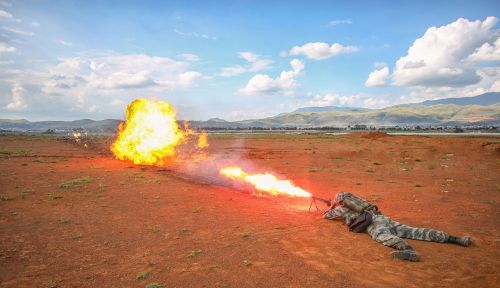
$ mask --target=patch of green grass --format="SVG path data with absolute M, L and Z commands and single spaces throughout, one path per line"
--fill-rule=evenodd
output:
M 416 160 L 415 158 L 415 162 L 422 162 L 422 160 L 417 158 Z
M 154 282 L 149 284 L 148 284 L 144 287 L 147 288 L 163 288 L 163 285 L 159 283 Z
M 191 233 L 187 228 L 183 228 L 180 230 L 180 234 L 183 235 L 190 235 Z
M 62 182 L 58 185 L 58 187 L 63 189 L 67 189 L 83 184 L 90 183 L 91 181 L 91 177 L 89 176 L 85 176 L 87 177 L 77 178 L 73 179 L 68 181 Z
M 13 200 L 16 198 L 14 197 L 6 194 L 2 194 L 1 196 L 0 194 L 0 201 L 6 201 Z
M 31 150 L 15 149 L 9 150 L 11 149 L 3 149 L 1 150 L 0 151 L 0 155 L 13 156 L 25 156 L 25 157 L 30 155 Z
M 140 273 L 136 275 L 136 280 L 142 280 L 146 279 L 149 275 L 150 273 L 147 271 L 143 271 L 145 272 L 140 272 Z
M 243 262 L 244 265 L 247 266 L 247 267 L 252 265 L 252 261 L 248 259 L 244 259 Z
M 203 252 L 200 250 L 192 250 L 188 255 L 188 257 L 195 257 L 201 254 Z
M 317 167 L 311 167 L 309 170 L 309 172 L 318 172 L 322 170 L 321 168 Z
M 377 162 L 373 162 L 373 165 L 380 166 L 378 165 L 382 165 L 382 163 Z
M 156 265 L 156 263 L 154 261 L 150 260 L 148 262 L 148 266 L 150 266 L 151 267 Z
M 28 166 L 28 163 L 22 163 L 21 166 Z
M 416 184 L 415 187 L 419 188 L 424 187 L 420 184 Z
M 58 221 L 60 224 L 65 224 L 69 222 L 70 221 L 63 217 L 60 217 Z
M 48 193 L 49 198 L 53 200 L 62 199 L 63 197 L 63 196 L 58 194 L 54 192 L 50 192 L 52 193 Z
M 58 161 L 54 160 L 48 160 L 40 158 L 36 158 L 38 159 L 35 159 L 31 162 L 44 163 L 58 163 Z
M 436 168 L 436 164 L 432 163 L 431 163 L 427 165 L 427 168 L 430 170 L 432 170 Z
M 366 172 L 370 173 L 374 173 L 375 171 L 371 169 L 367 169 Z
M 49 283 L 47 287 L 50 288 L 58 288 L 59 287 L 57 283 L 56 282 L 53 282 Z
M 161 231 L 160 227 L 156 226 L 155 225 L 152 229 L 153 232 L 157 233 Z
M 192 209 L 192 213 L 199 213 L 201 211 L 201 207 L 197 207 Z
M 81 235 L 76 235 L 71 238 L 74 240 L 81 240 L 83 236 Z

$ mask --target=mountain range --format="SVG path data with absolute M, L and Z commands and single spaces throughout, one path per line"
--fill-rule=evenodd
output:
M 289 113 L 283 113 L 273 117 L 266 118 L 231 122 L 218 118 L 213 118 L 206 121 L 189 121 L 191 127 L 199 129 L 239 129 L 262 128 L 279 128 L 294 127 L 303 128 L 326 127 L 343 127 L 361 125 L 380 127 L 436 126 L 500 126 L 500 92 L 492 92 L 472 97 L 456 98 L 449 98 L 437 100 L 430 100 L 418 103 L 397 105 L 380 109 L 373 109 L 350 107 L 327 106 L 321 107 L 304 107 Z M 0 119 L 0 129 L 7 130 L 30 131 L 45 131 L 49 129 L 59 131 L 82 130 L 96 132 L 110 132 L 116 130 L 121 120 L 109 119 L 96 121 L 89 119 L 85 119 L 73 121 L 49 121 L 31 122 L 24 119 L 15 120 L 7 119 Z

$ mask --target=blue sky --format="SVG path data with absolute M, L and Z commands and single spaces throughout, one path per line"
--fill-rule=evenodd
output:
M 155 97 L 169 101 L 177 108 L 180 119 L 205 120 L 212 117 L 236 120 L 271 116 L 306 106 L 351 106 L 375 108 L 439 98 L 472 96 L 491 91 L 500 91 L 500 33 L 498 21 L 499 1 L 332 1 L 39 1 L 0 1 L 0 118 L 23 118 L 31 120 L 54 120 L 122 118 L 127 104 L 136 97 Z

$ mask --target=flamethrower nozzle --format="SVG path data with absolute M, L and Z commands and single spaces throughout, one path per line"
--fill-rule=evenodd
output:
M 310 197 L 314 200 L 320 201 L 324 203 L 329 207 L 332 205 L 332 201 L 331 199 L 327 199 L 315 196 Z

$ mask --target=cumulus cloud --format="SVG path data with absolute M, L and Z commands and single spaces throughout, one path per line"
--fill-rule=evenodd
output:
M 467 60 L 470 54 L 472 59 L 490 59 L 496 57 L 496 44 L 488 44 L 498 38 L 499 31 L 493 29 L 498 20 L 496 17 L 488 17 L 483 21 L 478 20 L 474 21 L 461 18 L 447 25 L 439 27 L 430 27 L 421 38 L 416 39 L 409 49 L 407 55 L 400 58 L 396 63 L 392 77 L 394 84 L 402 86 L 445 87 L 461 87 L 478 83 L 482 80 L 477 69 Z
M 252 77 L 248 82 L 245 87 L 239 90 L 239 92 L 245 95 L 280 94 L 289 95 L 293 94 L 295 90 L 299 85 L 296 78 L 301 72 L 304 68 L 304 64 L 299 60 L 293 59 L 290 63 L 292 70 L 284 71 L 277 77 L 273 78 L 268 75 L 264 74 L 258 74 Z
M 322 95 L 320 94 L 310 94 L 308 95 L 310 99 L 308 100 L 307 105 L 319 107 L 326 106 L 356 107 L 379 108 L 390 103 L 385 99 L 380 97 L 376 97 L 371 95 L 365 94 L 346 95 L 339 93 L 327 93 Z
M 358 52 L 359 48 L 355 46 L 344 46 L 338 43 L 334 43 L 330 46 L 328 43 L 320 42 L 311 42 L 305 44 L 301 46 L 295 46 L 289 51 L 288 55 L 305 55 L 308 59 L 320 60 L 327 59 L 336 56 L 340 54 Z
M 23 94 L 25 90 L 19 83 L 14 83 L 11 90 L 11 94 L 12 100 L 11 102 L 7 104 L 5 108 L 9 110 L 21 110 L 26 108 L 27 106 L 23 99 Z
M 174 88 L 177 86 L 186 86 L 192 84 L 195 79 L 203 77 L 201 73 L 193 71 L 186 71 L 189 66 L 187 62 L 176 61 L 165 57 L 155 57 L 142 54 L 130 54 L 126 55 L 110 55 L 95 57 L 78 57 L 61 59 L 60 63 L 50 68 L 49 72 L 52 77 L 43 84 L 47 92 L 55 89 L 73 87 L 84 85 L 89 88 L 102 89 L 119 89 L 144 88 L 158 86 L 169 88 Z
M 191 70 L 190 62 L 177 61 L 164 57 L 157 57 L 141 54 L 108 54 L 93 56 L 88 55 L 76 57 L 62 58 L 57 63 L 38 70 L 24 70 L 14 71 L 3 79 L 5 83 L 10 83 L 12 90 L 12 101 L 2 108 L 7 109 L 17 109 L 26 108 L 32 111 L 39 110 L 43 107 L 48 111 L 56 109 L 62 113 L 71 111 L 96 113 L 104 111 L 99 104 L 111 106 L 118 104 L 112 99 L 128 99 L 143 96 L 152 96 L 190 86 L 205 78 L 201 73 Z
M 239 52 L 238 54 L 240 58 L 244 59 L 248 63 L 245 66 L 239 65 L 227 67 L 222 68 L 220 74 L 221 76 L 228 77 L 236 76 L 244 73 L 251 72 L 255 72 L 272 69 L 271 65 L 275 62 L 268 57 L 252 53 L 253 52 L 244 51 L 246 52 Z
M 314 95 L 310 95 L 311 98 L 308 103 L 309 105 L 321 107 L 322 106 L 353 106 L 361 99 L 361 95 L 353 95 L 349 96 L 336 93 L 327 93 L 323 95 L 318 94 Z
M 476 49 L 474 53 L 469 56 L 470 61 L 485 62 L 500 61 L 500 37 L 498 37 L 494 43 L 485 43 L 480 47 Z
M 377 69 L 370 73 L 365 83 L 365 86 L 370 87 L 381 87 L 386 85 L 389 77 L 390 71 L 389 73 L 389 69 L 387 66 L 380 69 Z
M 4 42 L 0 42 L 0 54 L 3 53 L 9 53 L 14 52 L 18 49 L 14 48 L 16 47 L 10 46 L 6 43 Z

